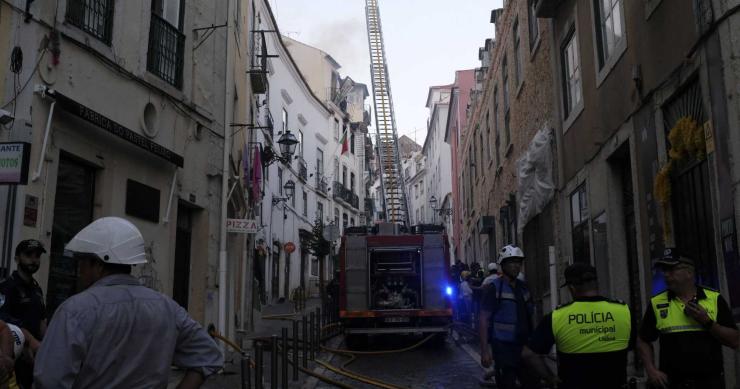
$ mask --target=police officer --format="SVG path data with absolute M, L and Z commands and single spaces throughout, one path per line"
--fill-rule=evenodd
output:
M 0 317 L 27 330 L 37 339 L 42 339 L 46 330 L 47 322 L 42 290 L 33 276 L 39 269 L 41 255 L 47 253 L 41 241 L 33 239 L 28 239 L 20 242 L 15 248 L 15 259 L 18 269 L 12 273 L 10 277 L 0 282 L 0 300 L 5 300 L 0 309 Z M 29 362 L 23 359 L 18 359 L 16 363 L 16 373 L 18 384 L 23 388 L 31 388 L 33 367 Z
M 533 310 L 530 294 L 525 283 L 517 278 L 521 270 L 524 254 L 520 248 L 512 245 L 507 245 L 499 252 L 499 266 L 502 270 L 502 276 L 486 286 L 483 295 L 479 320 L 479 332 L 481 347 L 481 364 L 487 369 L 495 359 L 495 373 L 497 386 L 501 389 L 517 388 L 516 382 L 518 378 L 522 388 L 532 388 L 535 384 L 532 375 L 525 372 L 521 362 L 522 349 L 530 335 L 532 330 L 532 322 L 531 317 Z
M 596 269 L 588 264 L 577 263 L 567 267 L 564 273 L 567 287 L 573 298 L 572 302 L 561 306 L 543 318 L 523 352 L 526 363 L 534 368 L 535 372 L 557 387 L 566 389 L 621 388 L 626 384 L 627 353 L 634 343 L 635 334 L 629 308 L 624 303 L 599 296 Z M 557 345 L 558 359 L 558 376 L 554 375 L 544 363 L 542 356 L 548 353 L 553 345 Z
M 725 385 L 723 368 L 722 345 L 737 349 L 739 333 L 727 303 L 717 291 L 695 284 L 695 266 L 693 260 L 683 255 L 673 248 L 666 248 L 663 256 L 654 263 L 663 272 L 668 290 L 658 294 L 652 298 L 643 319 L 638 341 L 638 351 L 644 363 L 650 383 L 659 388 L 704 389 L 724 389 Z M 660 340 L 660 370 L 654 365 L 652 344 L 656 340 Z

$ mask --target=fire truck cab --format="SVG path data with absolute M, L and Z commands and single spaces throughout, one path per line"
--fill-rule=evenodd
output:
M 449 276 L 449 254 L 448 241 L 443 227 L 434 225 L 417 225 L 407 231 L 401 224 L 383 223 L 372 227 L 348 227 L 341 240 L 339 264 L 340 270 L 339 315 L 348 338 L 357 334 L 379 334 L 440 333 L 443 340 L 452 322 L 451 291 Z

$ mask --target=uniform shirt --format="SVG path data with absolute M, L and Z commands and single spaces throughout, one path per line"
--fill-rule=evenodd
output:
M 36 338 L 42 340 L 41 329 L 41 323 L 46 317 L 45 306 L 43 300 L 43 291 L 34 279 L 30 283 L 23 280 L 15 270 L 11 276 L 0 282 L 0 293 L 4 299 L 4 303 L 0 308 L 0 312 L 3 316 L 12 318 L 10 321 L 26 329 Z
M 655 313 L 650 304 L 645 313 L 640 331 L 640 338 L 646 342 L 651 342 L 660 339 L 660 370 L 672 377 L 680 377 L 690 379 L 701 378 L 723 374 L 722 344 L 707 331 L 698 331 L 661 334 L 657 328 Z M 721 294 L 717 301 L 717 324 L 730 328 L 737 328 L 732 316 L 731 311 Z M 697 286 L 697 300 L 706 299 L 707 297 L 702 287 Z M 672 300 L 677 298 L 672 292 L 668 291 L 668 298 Z
M 523 292 L 524 284 L 521 280 L 516 280 L 513 289 L 514 295 L 517 302 L 517 339 L 524 345 L 532 329 L 531 313 L 528 304 L 525 300 Z M 495 281 L 490 284 L 485 286 L 481 303 L 481 309 L 491 313 L 497 312 L 499 299 Z M 493 315 L 489 320 L 489 325 L 493 319 Z M 508 282 L 504 277 L 501 282 Z
M 628 348 L 622 351 L 595 353 L 569 354 L 558 351 L 558 374 L 563 383 L 559 388 L 570 389 L 621 388 L 626 380 L 627 352 L 633 348 L 637 332 L 634 325 L 631 325 L 630 339 Z M 529 348 L 538 354 L 548 354 L 555 343 L 552 322 L 552 312 L 544 316 L 530 339 Z M 609 299 L 599 296 L 575 298 L 574 302 L 583 301 L 610 301 Z M 598 382 L 598 386 L 593 385 Z
M 197 370 L 208 376 L 223 366 L 223 359 L 218 347 L 205 330 L 188 315 L 186 311 L 170 298 L 143 286 L 133 276 L 117 274 L 104 277 L 86 290 L 66 300 L 55 313 L 35 361 L 34 380 L 36 389 L 55 388 L 167 388 L 171 365 Z

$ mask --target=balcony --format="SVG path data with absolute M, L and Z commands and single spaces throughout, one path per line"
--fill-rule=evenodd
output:
M 269 57 L 265 37 L 265 33 L 262 31 L 256 31 L 254 34 L 255 53 L 259 53 L 253 58 L 251 69 L 247 72 L 250 76 L 251 85 L 254 94 L 263 94 L 267 92 L 268 82 L 267 77 L 268 71 L 267 64 L 267 60 Z
M 326 196 L 328 191 L 328 186 L 327 182 L 325 178 L 322 173 L 317 173 L 315 179 L 316 177 L 316 181 L 315 185 L 317 192 Z
M 307 181 L 308 175 L 307 171 L 308 171 L 306 162 L 302 157 L 298 157 L 298 177 L 302 182 L 306 183 Z
M 359 196 L 355 194 L 349 189 L 345 187 L 339 182 L 335 181 L 333 184 L 333 198 L 336 200 L 341 201 L 350 206 L 356 209 L 359 209 Z
M 114 0 L 70 0 L 67 2 L 66 19 L 68 22 L 95 37 L 107 45 L 111 45 L 112 26 L 113 22 Z
M 148 52 L 147 57 L 147 70 L 172 85 L 178 88 L 182 87 L 183 58 L 185 37 L 184 34 L 161 17 L 153 13 L 151 17 Z

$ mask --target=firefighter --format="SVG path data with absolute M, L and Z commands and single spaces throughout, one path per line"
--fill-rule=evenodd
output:
M 522 388 L 535 388 L 536 382 L 533 377 L 525 372 L 521 362 L 522 350 L 532 331 L 532 319 L 533 307 L 530 294 L 525 283 L 517 278 L 521 270 L 524 257 L 524 253 L 519 247 L 512 245 L 507 245 L 499 252 L 499 267 L 502 271 L 502 276 L 487 286 L 483 296 L 479 321 L 479 334 L 481 342 L 481 364 L 487 369 L 495 359 L 495 369 L 496 383 L 500 389 L 518 388 L 516 382 L 518 378 Z
M 637 345 L 650 382 L 657 388 L 708 389 L 725 389 L 722 349 L 723 345 L 734 349 L 738 348 L 738 330 L 726 301 L 717 291 L 695 284 L 695 262 L 672 248 L 666 248 L 662 257 L 654 263 L 663 271 L 668 289 L 652 298 L 643 319 Z M 660 369 L 656 368 L 653 357 L 652 341 L 660 341 Z
M 528 365 L 532 366 L 537 374 L 559 388 L 572 389 L 622 389 L 626 383 L 627 353 L 634 343 L 635 333 L 629 308 L 623 302 L 606 298 L 599 295 L 596 269 L 589 264 L 577 263 L 568 267 L 564 273 L 567 287 L 573 298 L 572 302 L 561 306 L 543 318 L 530 340 L 529 346 L 524 348 L 522 357 Z M 543 360 L 543 356 L 549 353 L 553 345 L 557 345 L 558 359 L 558 375 L 553 374 Z

